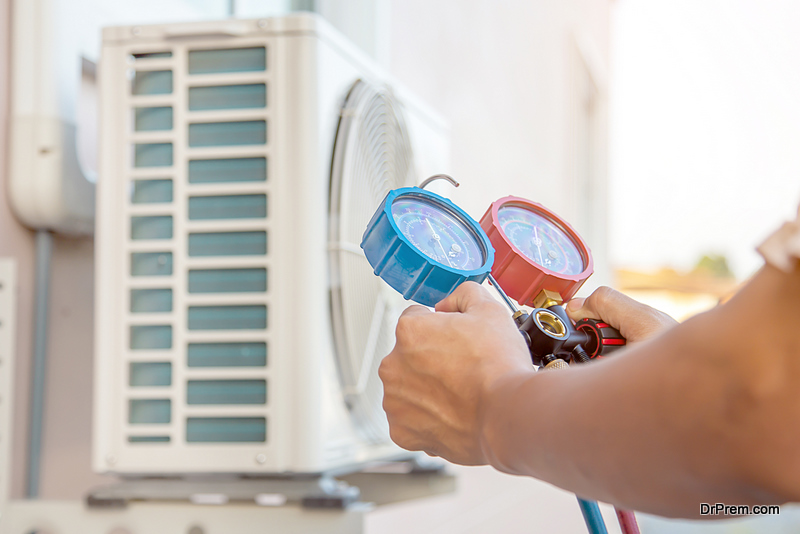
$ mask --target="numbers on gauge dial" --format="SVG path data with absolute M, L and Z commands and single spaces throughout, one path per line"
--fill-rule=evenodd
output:
M 423 198 L 408 198 L 400 197 L 393 202 L 391 209 L 394 220 L 402 234 L 408 239 L 411 244 L 428 257 L 443 265 L 466 271 L 477 269 L 483 265 L 485 255 L 473 231 L 457 216 L 445 208 Z
M 582 254 L 572 239 L 564 230 L 549 219 L 531 210 L 514 206 L 502 206 L 498 211 L 498 218 L 502 231 L 513 245 L 529 259 L 535 263 L 550 270 L 561 274 L 572 275 L 580 274 L 585 268 Z

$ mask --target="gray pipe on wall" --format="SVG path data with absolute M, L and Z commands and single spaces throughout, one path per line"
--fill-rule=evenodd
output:
M 50 275 L 53 244 L 53 234 L 48 230 L 37 230 L 35 240 L 35 297 L 33 331 L 33 350 L 30 407 L 29 448 L 26 493 L 27 498 L 37 498 L 39 494 L 44 409 L 47 354 L 47 338 L 49 314 Z

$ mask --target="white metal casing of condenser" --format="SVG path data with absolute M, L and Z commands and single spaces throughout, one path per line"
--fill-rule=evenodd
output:
M 320 18 L 309 13 L 277 18 L 113 28 L 105 29 L 101 66 L 101 137 L 96 230 L 96 332 L 93 463 L 95 471 L 125 475 L 215 473 L 280 474 L 329 472 L 408 454 L 390 442 L 385 428 L 365 428 L 353 407 L 366 381 L 375 390 L 377 362 L 368 362 L 350 386 L 345 384 L 341 343 L 334 339 L 334 292 L 339 274 L 331 274 L 332 248 L 359 261 L 358 240 L 332 237 L 330 216 L 332 157 L 344 101 L 366 86 L 398 103 L 414 160 L 398 186 L 447 170 L 449 142 L 446 125 Z M 386 335 L 371 328 L 350 330 L 351 346 L 386 347 Z M 221 110 L 215 90 L 247 86 Z M 385 191 L 370 191 L 372 205 L 358 205 L 362 213 L 372 213 Z M 369 409 L 380 414 L 380 400 L 372 391 Z M 391 323 L 392 313 L 374 313 L 371 319 Z M 356 277 L 366 285 L 380 282 L 370 273 Z M 195 106 L 196 88 L 213 88 Z M 248 50 L 249 58 L 225 55 L 229 50 Z M 224 170 L 233 159 L 239 166 L 235 173 Z M 260 99 L 263 85 L 263 105 L 242 104 Z M 229 202 L 208 205 L 210 196 Z

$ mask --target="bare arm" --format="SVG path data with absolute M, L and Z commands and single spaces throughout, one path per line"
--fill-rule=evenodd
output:
M 437 307 L 437 313 L 414 307 L 398 324 L 398 344 L 380 368 L 386 391 L 384 404 L 395 441 L 403 447 L 438 454 L 458 463 L 474 464 L 489 463 L 506 472 L 534 476 L 589 498 L 668 516 L 696 516 L 700 502 L 725 502 L 731 504 L 777 503 L 800 499 L 800 341 L 800 270 L 787 274 L 766 266 L 741 292 L 728 303 L 598 363 L 554 373 L 533 373 L 526 350 L 507 315 L 480 286 L 465 284 Z

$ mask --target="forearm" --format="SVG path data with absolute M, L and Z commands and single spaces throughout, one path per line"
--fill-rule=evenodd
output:
M 493 464 L 504 471 L 535 476 L 583 496 L 668 516 L 697 514 L 700 502 L 756 503 L 785 501 L 796 489 L 779 474 L 764 467 L 775 463 L 772 455 L 795 455 L 799 409 L 795 399 L 798 373 L 791 357 L 797 346 L 787 344 L 775 362 L 757 362 L 758 355 L 768 353 L 766 343 L 782 342 L 780 323 L 759 332 L 752 316 L 741 309 L 749 305 L 759 310 L 759 300 L 786 289 L 774 273 L 762 273 L 736 302 L 693 319 L 648 342 L 637 345 L 608 360 L 566 371 L 529 374 L 516 373 L 494 392 L 486 407 L 484 445 Z M 797 458 L 783 458 L 780 465 L 799 474 Z M 771 310 L 770 323 L 785 321 L 777 314 L 787 309 Z

